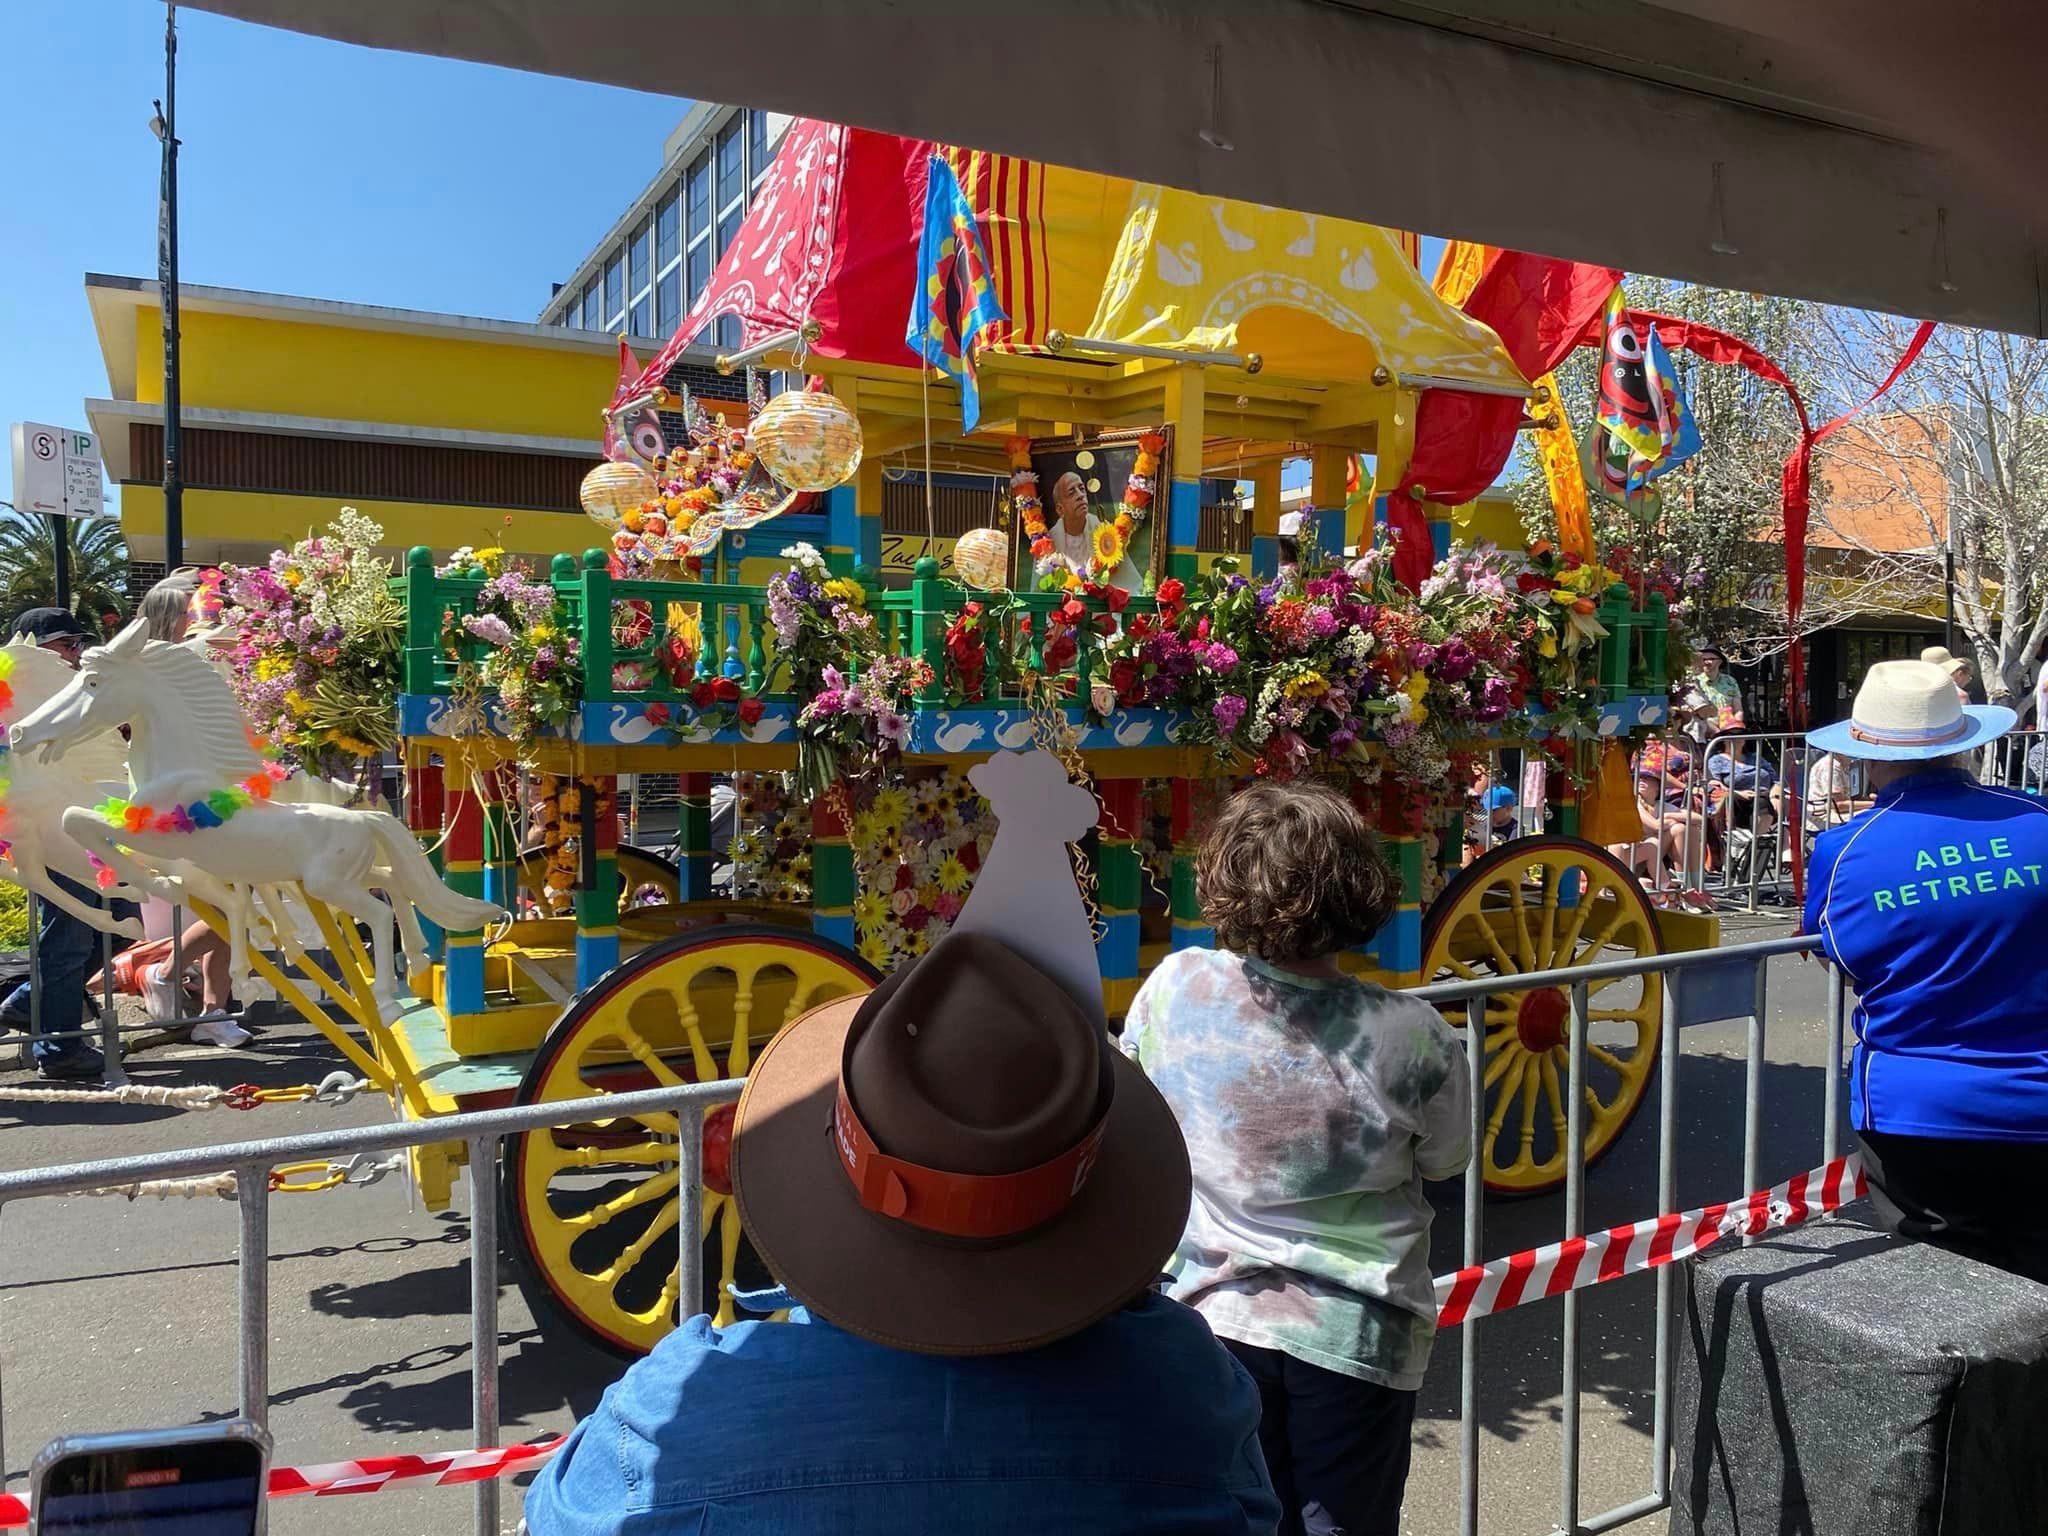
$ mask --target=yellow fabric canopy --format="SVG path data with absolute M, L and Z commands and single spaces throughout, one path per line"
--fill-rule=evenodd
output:
M 1270 371 L 1292 377 L 1361 382 L 1380 364 L 1394 371 L 1500 385 L 1527 385 L 1493 331 L 1437 296 L 1405 257 L 1396 234 L 1378 226 L 1281 210 L 1149 184 L 1135 184 L 1089 335 L 1104 339 L 1177 348 L 1260 353 Z

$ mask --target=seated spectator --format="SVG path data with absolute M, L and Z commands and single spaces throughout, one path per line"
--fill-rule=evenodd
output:
M 1850 1102 L 1877 1213 L 1885 1227 L 2048 1284 L 2048 1205 L 2035 1194 L 2048 1179 L 2048 971 L 2040 962 L 2048 921 L 2048 807 L 2039 798 L 1976 783 L 1968 766 L 1979 748 L 2010 730 L 2016 717 L 2008 707 L 1960 705 L 1946 669 L 1919 661 L 1889 661 L 1870 667 L 1847 720 L 1810 733 L 1813 746 L 1866 761 L 1877 810 L 1817 837 L 1804 924 L 1858 991 Z
M 1822 751 L 1811 756 L 1807 765 L 1804 795 L 1804 827 L 1809 841 L 1820 832 L 1844 822 L 1873 805 L 1872 797 L 1854 794 L 1852 766 L 1844 755 Z
M 1186 1149 L 1167 1104 L 1070 993 L 1000 941 L 957 931 L 871 992 L 814 1008 L 777 1034 L 750 1074 L 731 1137 L 730 1177 L 747 1233 L 788 1294 L 745 1298 L 756 1309 L 794 1305 L 788 1323 L 745 1322 L 719 1330 L 697 1315 L 626 1372 L 535 1480 L 524 1509 L 533 1536 L 647 1536 L 688 1531 L 807 1533 L 1159 1533 L 1272 1533 L 1279 1514 L 1258 1447 L 1259 1394 L 1196 1313 L 1152 1290 L 1188 1216 L 1190 1176 Z
M 1715 788 L 1710 794 L 1710 807 L 1725 812 L 1724 825 L 1752 828 L 1766 834 L 1775 824 L 1774 808 L 1777 773 L 1758 741 L 1732 743 L 1732 749 L 1712 753 L 1707 760 L 1707 770 Z
M 1431 1006 L 1344 975 L 1338 957 L 1375 934 L 1395 907 L 1400 887 L 1355 808 L 1330 788 L 1307 783 L 1259 783 L 1234 795 L 1221 813 L 1200 857 L 1196 886 L 1221 949 L 1182 949 L 1155 968 L 1132 1003 L 1121 1043 L 1165 1094 L 1186 1133 L 1197 1192 L 1168 1293 L 1196 1308 L 1257 1382 L 1264 1407 L 1258 1435 L 1283 1508 L 1281 1530 L 1395 1536 L 1399 1529 L 1415 1403 L 1434 1340 L 1436 1307 L 1429 1261 L 1431 1210 L 1420 1185 L 1460 1174 L 1471 1157 L 1467 1064 L 1457 1038 Z

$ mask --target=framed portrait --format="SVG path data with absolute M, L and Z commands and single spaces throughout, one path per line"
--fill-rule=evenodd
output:
M 1087 578 L 1106 531 L 1111 535 L 1140 452 L 1138 430 L 1101 433 L 1076 446 L 1071 437 L 1034 443 L 1031 453 L 1049 536 L 1055 547 L 1051 558 Z M 1151 505 L 1136 526 L 1106 583 L 1137 593 L 1156 585 L 1162 574 L 1165 544 L 1163 528 L 1169 489 L 1169 474 L 1162 466 Z M 1016 541 L 1017 570 L 1013 581 L 1018 590 L 1036 590 L 1040 575 L 1020 521 Z M 1163 467 L 1172 463 L 1171 428 L 1166 428 L 1167 446 L 1160 456 Z

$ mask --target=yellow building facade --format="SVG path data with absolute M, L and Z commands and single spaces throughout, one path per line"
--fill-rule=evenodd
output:
M 600 454 L 600 413 L 614 391 L 618 340 L 604 333 L 188 285 L 180 292 L 184 558 L 187 564 L 260 561 L 350 504 L 382 524 L 389 549 L 495 544 L 538 558 L 600 542 L 575 497 L 580 480 Z M 112 478 L 120 485 L 121 519 L 131 556 L 144 570 L 164 560 L 162 353 L 158 288 L 152 280 L 91 274 L 85 287 L 109 382 L 109 396 L 85 402 Z M 702 397 L 739 398 L 744 381 L 717 376 L 709 352 L 685 354 L 679 379 Z

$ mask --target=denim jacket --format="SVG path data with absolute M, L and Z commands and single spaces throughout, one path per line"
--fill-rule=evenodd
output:
M 967 1357 L 920 1356 L 872 1343 L 795 1309 L 788 1323 L 744 1322 L 721 1330 L 695 1316 L 616 1382 L 529 1489 L 524 1516 L 533 1536 L 872 1536 L 1130 1533 L 1134 1536 L 1269 1536 L 1280 1515 L 1256 1437 L 1260 1405 L 1255 1385 L 1190 1309 L 1150 1294 L 1076 1336 L 1028 1353 Z

